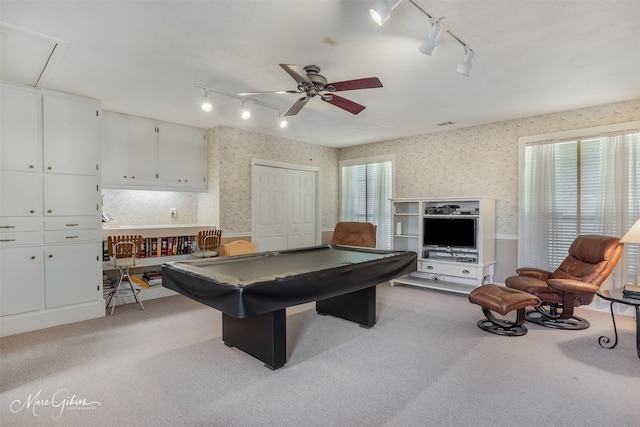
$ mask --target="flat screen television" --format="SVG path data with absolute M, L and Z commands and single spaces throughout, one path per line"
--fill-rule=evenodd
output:
M 446 247 L 476 248 L 476 218 L 424 218 L 424 245 Z

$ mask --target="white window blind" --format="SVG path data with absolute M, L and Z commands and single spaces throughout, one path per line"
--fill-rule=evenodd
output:
M 390 200 L 393 196 L 393 160 L 361 159 L 355 163 L 341 164 L 341 188 L 340 221 L 347 221 L 370 222 L 377 226 L 377 247 L 383 249 L 389 249 L 391 245 L 391 223 Z
M 581 234 L 595 234 L 622 237 L 640 216 L 640 132 L 635 130 L 615 134 L 564 141 L 550 141 L 533 143 L 525 147 L 522 178 L 522 187 L 520 205 L 520 263 L 549 270 L 555 269 L 566 256 L 569 248 L 575 237 Z M 636 282 L 639 274 L 637 245 L 627 245 L 612 277 L 612 286 L 621 286 L 628 282 Z

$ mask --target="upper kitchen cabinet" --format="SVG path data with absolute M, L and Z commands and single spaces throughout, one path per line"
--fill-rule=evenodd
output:
M 103 168 L 102 179 L 103 188 L 182 191 L 207 191 L 207 154 L 206 131 L 202 129 L 112 112 L 103 112 L 103 132 L 106 142 L 102 151 Z
M 43 98 L 43 133 L 45 142 L 44 147 L 44 172 L 55 173 L 97 175 L 100 162 L 100 141 L 95 140 L 100 134 L 100 103 L 93 100 L 66 95 L 50 93 L 44 93 Z
M 159 123 L 159 156 L 158 160 L 159 166 L 159 180 L 163 186 L 169 189 L 199 191 L 207 191 L 207 150 L 205 129 L 197 128 L 168 123 Z
M 158 148 L 157 131 L 158 127 L 155 121 L 143 118 L 105 111 L 103 115 L 103 132 L 106 142 L 103 146 L 103 167 L 102 176 L 104 188 L 138 188 L 142 189 L 157 185 L 157 152 Z
M 7 170 L 29 172 L 41 172 L 42 121 L 42 96 L 40 92 L 35 90 L 6 84 L 0 84 L 0 140 L 4 143 L 0 144 L 0 169 Z

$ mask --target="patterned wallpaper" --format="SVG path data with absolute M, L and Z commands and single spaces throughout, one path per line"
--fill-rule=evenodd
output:
M 338 203 L 338 186 L 337 149 L 242 130 L 223 126 L 219 126 L 209 131 L 209 146 L 218 157 L 212 161 L 219 164 L 219 176 L 217 183 L 210 179 L 210 192 L 219 191 L 220 227 L 228 233 L 251 231 L 251 162 L 253 158 L 278 161 L 302 165 L 319 167 L 320 198 L 321 210 L 321 228 L 333 227 L 337 221 Z M 202 212 L 203 217 L 208 213 Z
M 497 198 L 497 216 L 496 233 L 503 235 L 517 235 L 518 173 L 518 137 L 640 120 L 640 99 L 453 130 L 434 133 L 340 149 L 324 147 L 308 143 L 222 126 L 209 129 L 209 193 L 183 193 L 150 191 L 104 190 L 104 210 L 112 215 L 122 224 L 137 225 L 141 224 L 202 223 L 218 225 L 228 233 L 251 232 L 251 158 L 257 158 L 320 167 L 321 228 L 332 229 L 338 219 L 338 161 L 349 159 L 396 153 L 397 197 L 438 197 L 483 196 Z M 171 207 L 178 208 L 178 218 L 172 221 L 168 213 Z
M 476 126 L 340 149 L 339 160 L 396 153 L 396 198 L 419 197 L 439 197 L 482 196 L 496 198 L 496 234 L 517 235 L 518 189 L 518 137 L 528 136 L 640 120 L 640 98 L 630 101 Z

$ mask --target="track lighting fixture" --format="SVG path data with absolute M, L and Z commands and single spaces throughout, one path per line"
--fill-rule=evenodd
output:
M 278 111 L 280 120 L 279 123 L 279 127 L 283 129 L 289 124 L 279 108 L 273 105 L 253 99 L 231 93 L 225 91 L 204 86 L 197 83 L 193 85 L 205 92 L 204 101 L 201 107 L 203 111 L 212 111 L 213 107 L 208 97 L 208 93 L 212 92 L 232 98 L 242 101 L 242 118 L 247 121 L 251 116 L 251 111 L 254 105 L 258 105 Z
M 208 98 L 208 92 L 205 88 L 205 95 L 201 108 L 203 111 L 208 112 L 212 111 L 213 107 Z
M 248 120 L 251 116 L 251 111 L 250 107 L 252 101 L 244 99 L 246 100 L 243 100 L 241 116 L 243 120 Z
M 430 56 L 434 54 L 437 48 L 438 40 L 441 34 L 443 29 L 438 20 L 434 20 L 430 31 L 428 36 L 422 43 L 419 47 L 420 52 Z
M 417 0 L 405 0 L 414 6 L 421 12 L 428 17 L 432 24 L 428 37 L 426 37 L 419 47 L 419 51 L 427 55 L 433 55 L 437 49 L 438 41 L 443 31 L 447 33 L 463 46 L 465 50 L 465 58 L 458 66 L 456 71 L 463 75 L 468 76 L 471 71 L 471 62 L 475 54 L 475 50 L 471 48 L 469 44 L 453 32 L 451 28 L 447 25 L 442 25 L 441 22 L 444 18 L 439 18 L 425 9 Z M 375 2 L 370 9 L 371 18 L 379 25 L 383 25 L 389 18 L 393 10 L 400 4 L 402 0 L 386 0 Z
M 279 127 L 282 129 L 286 128 L 288 126 L 288 122 L 285 116 L 283 111 L 280 111 L 278 116 L 279 118 Z
M 475 52 L 467 47 L 465 45 L 465 55 L 464 59 L 457 67 L 456 71 L 460 74 L 467 76 L 469 76 L 471 71 L 472 66 L 472 62 Z
M 370 15 L 373 20 L 377 25 L 382 26 L 390 17 L 393 10 L 402 0 L 387 0 L 385 1 L 379 1 L 374 4 L 370 9 Z

